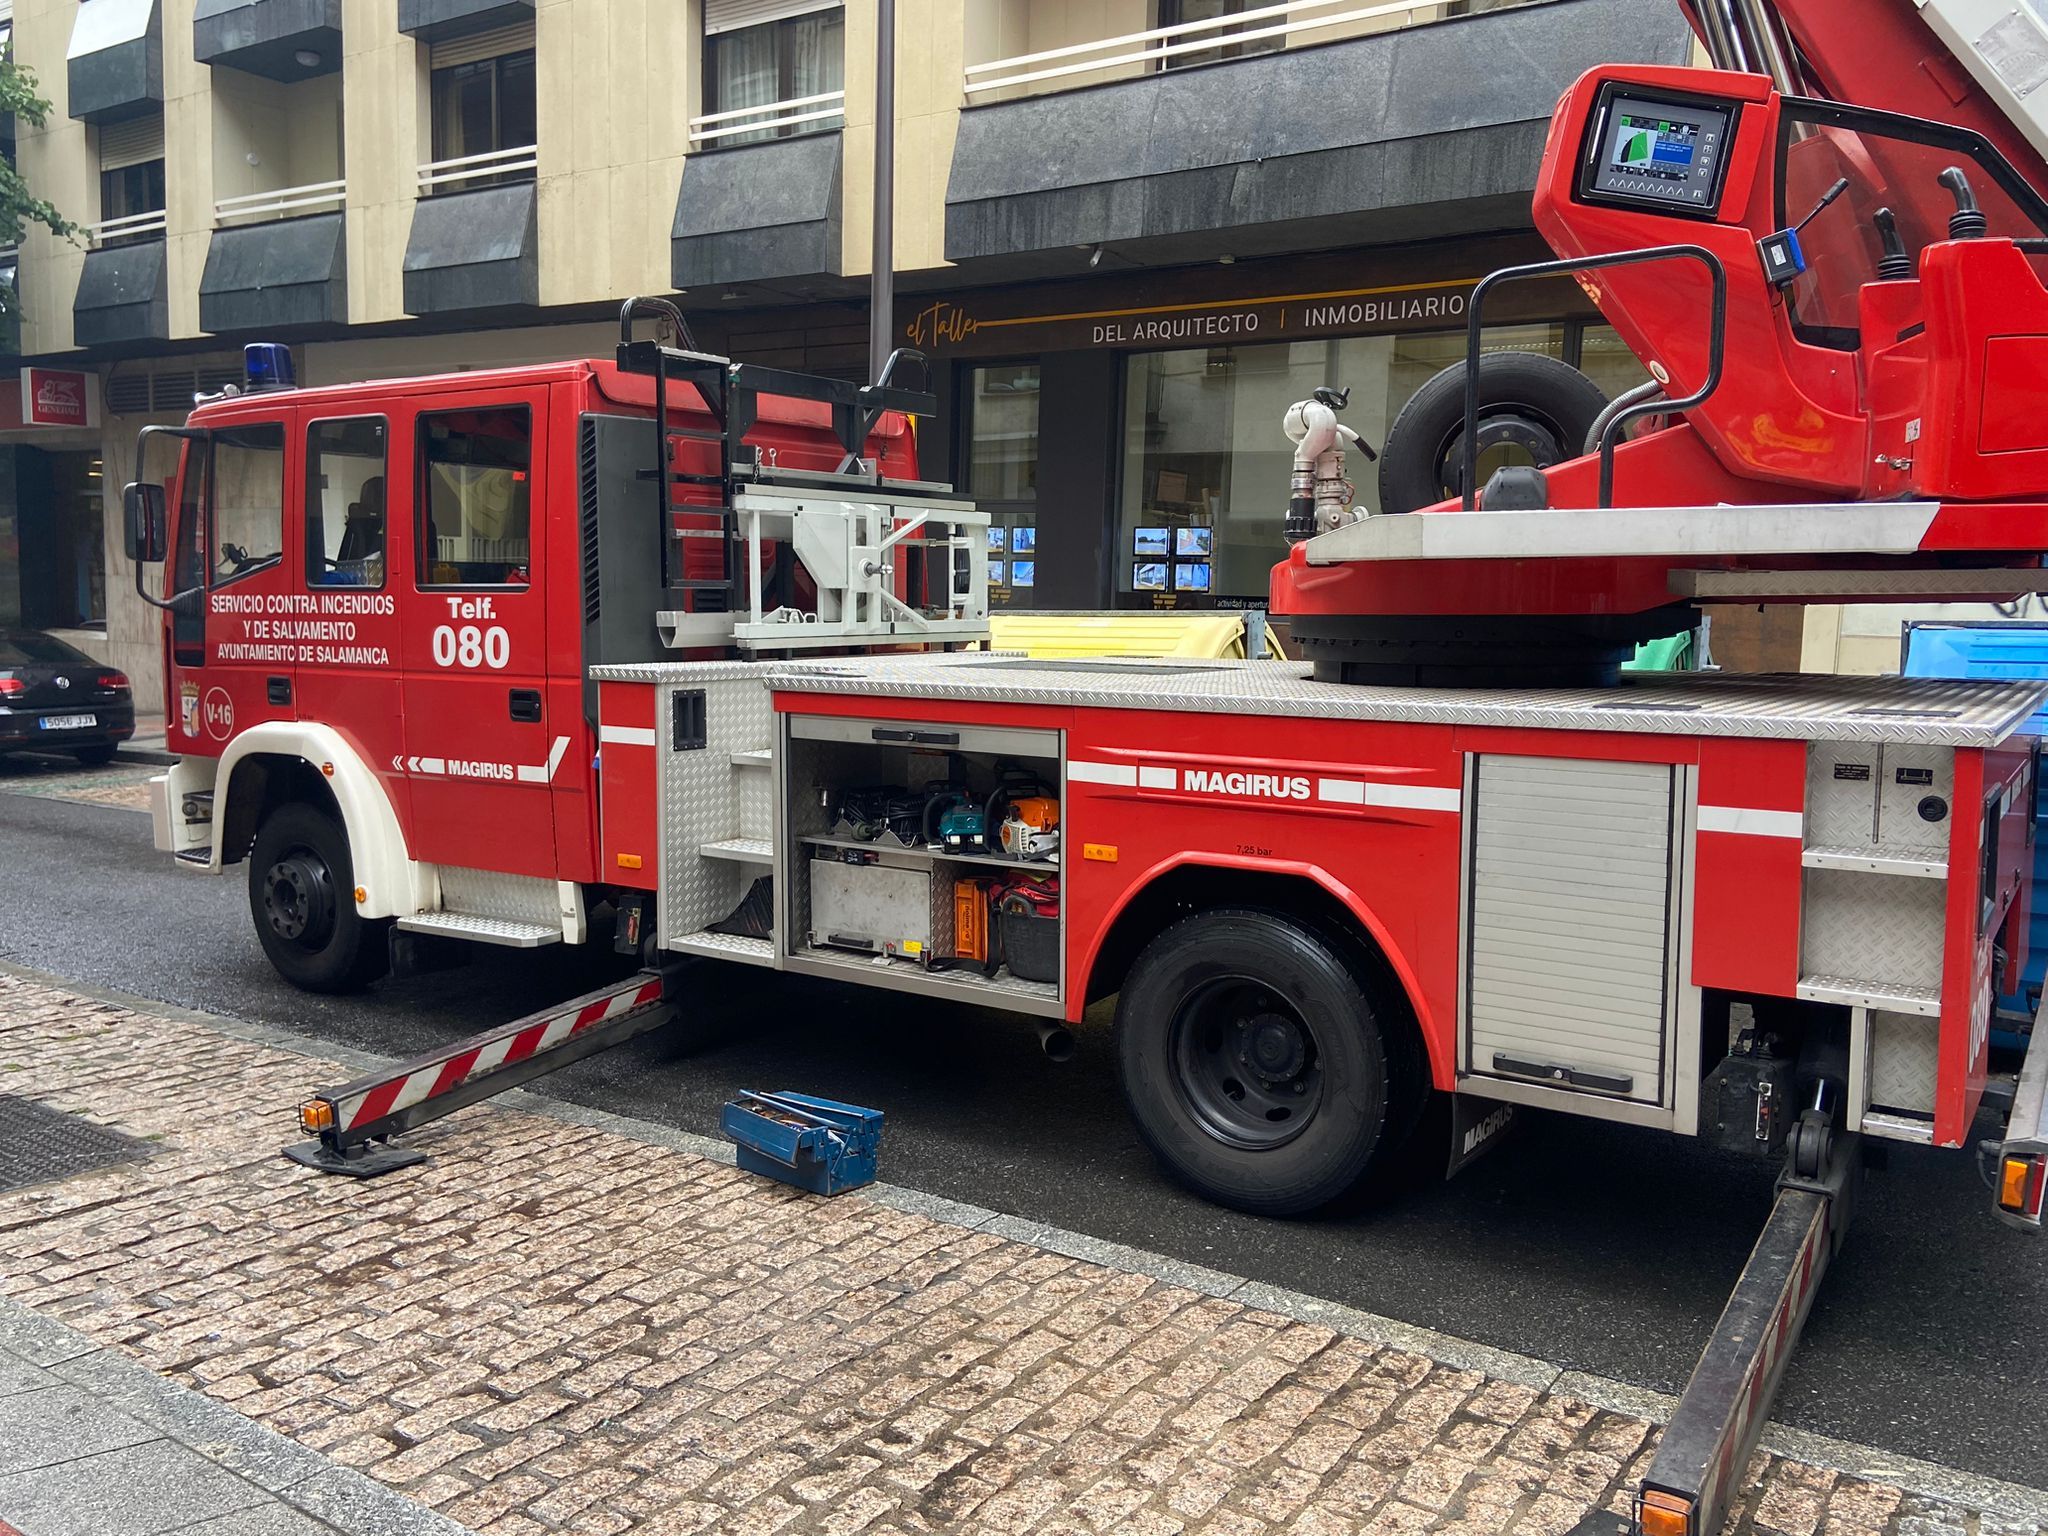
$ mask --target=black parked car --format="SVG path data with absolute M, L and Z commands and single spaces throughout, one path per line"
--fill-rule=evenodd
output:
M 14 750 L 63 751 L 90 765 L 110 762 L 119 743 L 133 736 L 135 725 L 133 700 L 128 677 L 45 632 L 0 630 L 0 753 Z

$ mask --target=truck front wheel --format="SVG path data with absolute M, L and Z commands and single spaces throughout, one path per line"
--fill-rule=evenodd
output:
M 352 865 L 345 830 L 334 818 L 300 802 L 278 808 L 260 825 L 249 858 L 249 896 L 256 933 L 275 970 L 294 986 L 320 994 L 357 990 L 383 973 L 388 964 L 388 923 L 362 918 L 356 910 Z
M 1140 954 L 1122 989 L 1116 1019 L 1118 1059 L 1128 1105 L 1146 1141 L 1172 1175 L 1209 1199 L 1256 1215 L 1293 1216 L 1328 1206 L 1359 1186 L 1388 1132 L 1390 1071 L 1387 1046 L 1369 986 L 1321 934 L 1278 913 L 1248 909 L 1211 911 L 1187 918 L 1161 934 Z

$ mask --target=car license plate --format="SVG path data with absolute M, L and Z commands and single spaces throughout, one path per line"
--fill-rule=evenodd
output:
M 48 730 L 75 729 L 97 726 L 97 717 L 92 714 L 72 714 L 42 717 L 39 722 L 40 729 Z

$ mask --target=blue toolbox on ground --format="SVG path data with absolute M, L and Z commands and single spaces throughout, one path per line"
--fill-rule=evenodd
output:
M 721 1129 L 736 1145 L 738 1167 L 823 1195 L 833 1195 L 875 1181 L 883 1112 L 789 1091 L 771 1093 L 743 1090 L 736 1100 L 725 1103 L 721 1113 Z

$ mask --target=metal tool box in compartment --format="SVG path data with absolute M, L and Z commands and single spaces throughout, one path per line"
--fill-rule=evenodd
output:
M 954 810 L 979 806 L 1003 782 L 1035 781 L 1044 797 L 1066 803 L 1060 731 L 797 714 L 782 721 L 784 761 L 778 844 L 789 850 L 787 891 L 778 892 L 789 969 L 824 976 L 857 975 L 870 984 L 958 1000 L 988 1003 L 1050 1017 L 1061 1017 L 1066 929 L 1064 914 L 1041 918 L 1027 976 L 1016 973 L 988 943 L 1000 924 L 975 925 L 982 932 L 956 933 L 963 882 L 993 886 L 1024 882 L 1041 894 L 1056 889 L 1062 861 L 1057 849 L 1020 859 L 996 851 L 995 829 L 981 826 L 982 845 L 959 843 L 940 830 L 957 831 L 962 821 L 927 815 L 934 785 L 960 786 Z

